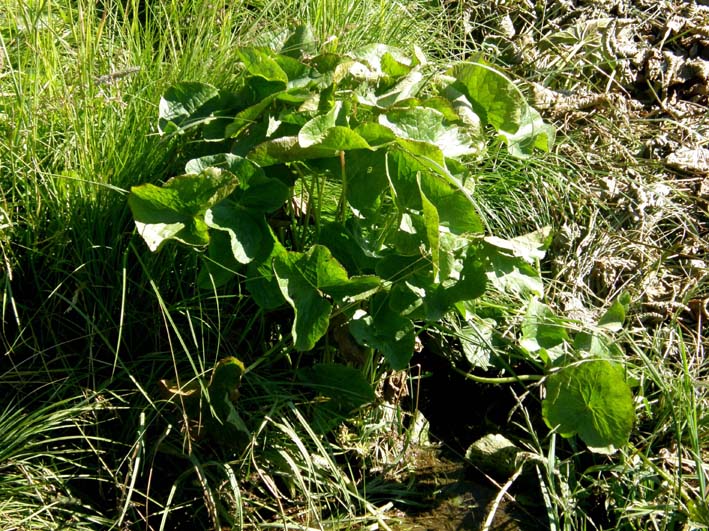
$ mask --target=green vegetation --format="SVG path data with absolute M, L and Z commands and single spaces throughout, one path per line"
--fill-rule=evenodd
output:
M 706 490 L 709 414 L 704 356 L 707 286 L 704 187 L 687 189 L 686 171 L 672 177 L 661 162 L 643 154 L 656 123 L 702 146 L 707 118 L 676 124 L 672 79 L 629 81 L 621 30 L 581 7 L 571 22 L 561 6 L 479 6 L 332 0 L 237 2 L 13 0 L 0 7 L 0 222 L 2 313 L 0 372 L 0 528 L 5 529 L 421 529 L 417 516 L 442 502 L 419 488 L 424 469 L 440 457 L 468 462 L 479 484 L 496 489 L 477 512 L 460 505 L 469 529 L 494 529 L 497 516 L 522 511 L 521 529 L 690 529 L 709 525 Z M 614 101 L 616 84 L 640 104 L 661 106 L 654 119 Z M 632 4 L 628 15 L 663 22 L 665 14 Z M 444 378 L 444 406 L 435 406 L 435 378 Z M 685 38 L 669 30 L 661 43 L 677 47 Z

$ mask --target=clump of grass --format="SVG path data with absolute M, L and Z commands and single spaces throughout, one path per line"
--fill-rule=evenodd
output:
M 78 495 L 73 483 L 89 477 L 98 482 L 107 479 L 107 471 L 100 469 L 104 452 L 108 451 L 111 443 L 94 434 L 94 423 L 107 407 L 99 395 L 57 399 L 45 390 L 32 397 L 12 394 L 5 383 L 3 395 L 8 399 L 0 413 L 1 444 L 0 459 L 0 526 L 4 529 L 42 529 L 67 527 L 84 530 L 111 525 L 111 519 L 104 516 L 99 508 L 89 504 Z M 2 374 L 3 383 L 7 378 L 8 374 Z

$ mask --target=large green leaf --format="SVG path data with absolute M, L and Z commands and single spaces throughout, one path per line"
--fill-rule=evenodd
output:
M 351 274 L 369 273 L 373 271 L 375 266 L 375 258 L 367 255 L 357 239 L 354 236 L 347 226 L 336 222 L 330 222 L 321 226 L 319 238 L 319 242 L 327 247 L 333 255 L 346 269 Z
M 457 260 L 449 280 L 444 280 L 430 296 L 428 301 L 428 319 L 440 319 L 455 304 L 459 302 L 473 300 L 483 295 L 487 287 L 486 265 L 472 248 L 461 260 Z
M 341 125 L 337 125 L 337 118 L 342 109 L 342 102 L 338 101 L 332 109 L 326 113 L 316 117 L 304 124 L 298 135 L 298 142 L 301 148 L 317 147 L 329 149 L 335 151 L 361 149 L 367 149 L 370 147 L 364 138 L 354 131 L 347 127 Z
M 564 322 L 554 314 L 548 306 L 535 298 L 530 301 L 522 326 L 522 337 L 519 344 L 531 352 L 536 352 L 542 349 L 548 350 L 558 346 L 570 339 Z
M 163 133 L 171 133 L 180 131 L 189 126 L 206 118 L 214 108 L 210 105 L 219 99 L 219 91 L 210 84 L 198 82 L 182 82 L 169 87 L 162 96 L 159 103 L 159 130 Z
M 332 150 L 335 152 L 363 149 L 370 149 L 369 144 L 358 134 L 350 128 L 343 126 L 336 126 L 327 130 L 322 138 L 317 144 L 313 144 L 313 147 Z
M 230 153 L 221 153 L 217 154 L 205 156 L 188 161 L 185 166 L 185 174 L 199 174 L 211 167 L 225 169 L 236 175 L 240 164 L 241 158 Z
M 321 158 L 330 157 L 334 157 L 338 151 L 334 149 L 317 145 L 311 146 L 304 148 L 299 144 L 297 136 L 286 136 L 259 143 L 248 155 L 248 159 L 262 167 L 270 166 L 282 163 Z
M 257 76 L 267 81 L 279 83 L 283 83 L 284 90 L 289 79 L 287 75 L 278 63 L 272 56 L 272 52 L 262 49 L 254 47 L 244 47 L 236 49 L 236 53 L 243 63 L 248 73 L 252 76 Z
M 236 114 L 230 124 L 226 126 L 224 138 L 232 138 L 236 137 L 245 129 L 256 122 L 263 112 L 270 107 L 276 98 L 282 92 L 274 92 L 274 93 L 262 99 Z
M 378 123 L 372 122 L 366 122 L 356 127 L 355 132 L 359 135 L 371 146 L 382 146 L 391 143 L 396 140 L 397 137 L 391 129 Z
M 587 357 L 622 360 L 624 356 L 623 350 L 602 333 L 594 332 L 578 332 L 574 337 L 574 347 L 577 351 L 586 353 Z
M 432 202 L 429 200 L 421 186 L 420 178 L 417 183 L 419 186 L 419 190 L 422 202 L 422 217 L 425 227 L 426 241 L 431 258 L 433 269 L 434 279 L 438 280 L 440 265 L 440 244 L 439 240 L 440 232 L 440 219 L 438 211 Z
M 453 233 L 480 232 L 484 229 L 482 223 L 469 197 L 450 174 L 446 168 L 442 153 L 439 149 L 431 144 L 404 140 L 398 142 L 396 148 L 391 149 L 387 155 L 387 163 L 388 177 L 394 189 L 396 202 L 402 212 L 409 209 L 421 211 L 423 207 L 421 195 L 422 191 L 428 200 L 437 209 L 441 225 L 448 227 Z
M 420 215 L 408 210 L 400 214 L 398 226 L 393 230 L 388 231 L 385 243 L 389 247 L 395 250 L 398 254 L 408 256 L 420 256 L 423 249 L 428 244 L 424 218 Z
M 416 96 L 423 85 L 426 79 L 421 72 L 417 68 L 408 73 L 405 77 L 399 80 L 393 87 L 383 94 L 378 94 L 377 91 L 371 96 L 371 105 L 381 108 L 386 108 L 403 101 Z M 368 98 L 358 98 L 360 102 Z
M 389 77 L 398 78 L 407 74 L 417 63 L 398 48 L 383 44 L 371 44 L 348 53 L 347 55 L 365 63 L 374 75 L 374 79 L 385 77 Z
M 476 138 L 479 153 L 483 152 L 485 148 L 485 141 L 483 131 L 483 124 L 480 117 L 475 111 L 472 104 L 465 94 L 451 85 L 447 85 L 442 92 L 442 97 L 448 101 L 459 121 L 465 125 L 468 132 L 472 136 Z
M 346 192 L 348 201 L 352 207 L 360 211 L 365 215 L 372 215 L 379 209 L 381 202 L 380 195 L 390 187 L 385 170 L 386 155 L 384 150 L 375 151 L 359 150 L 346 154 L 345 158 L 347 171 L 347 187 Z
M 507 146 L 509 153 L 514 156 L 520 158 L 527 158 L 531 156 L 535 148 L 548 152 L 551 148 L 554 142 L 556 134 L 555 128 L 551 125 L 544 122 L 540 114 L 533 108 L 527 107 L 523 113 L 521 123 L 519 127 L 515 132 L 511 133 L 504 130 L 499 131 L 498 136 Z
M 337 118 L 342 108 L 342 101 L 338 101 L 328 112 L 319 115 L 313 118 L 303 125 L 298 135 L 298 142 L 301 147 L 306 148 L 320 143 L 325 138 L 327 131 L 337 125 Z
M 430 290 L 431 286 L 430 282 L 420 282 L 420 278 L 411 278 L 394 283 L 390 289 L 388 299 L 388 307 L 400 316 L 412 320 L 421 320 L 425 319 L 425 302 L 427 299 L 427 289 Z
M 495 320 L 478 318 L 469 321 L 467 325 L 461 328 L 458 332 L 463 352 L 469 363 L 474 367 L 486 370 L 491 366 L 491 358 L 494 352 L 492 347 L 496 324 Z
M 482 296 L 485 292 L 487 287 L 486 266 L 483 261 L 477 248 L 471 245 L 466 250 L 462 263 L 462 268 L 459 273 L 459 279 L 455 286 L 454 290 L 456 293 L 455 302 L 463 300 L 471 300 Z
M 204 214 L 206 210 L 228 196 L 236 187 L 239 180 L 230 172 L 214 168 L 208 168 L 196 175 L 184 175 L 173 178 L 161 187 L 149 184 L 132 187 L 128 201 L 139 233 L 152 251 L 156 251 L 166 240 L 173 239 L 189 245 L 200 246 L 209 243 L 208 228 L 204 221 Z
M 212 229 L 226 232 L 229 236 L 230 248 L 235 259 L 242 264 L 247 264 L 253 260 L 259 258 L 263 259 L 271 253 L 272 243 L 268 237 L 269 229 L 263 214 L 236 206 L 222 203 L 208 210 L 205 214 L 205 223 Z
M 460 87 L 471 103 L 476 114 L 482 119 L 483 123 L 492 125 L 496 129 L 510 133 L 514 133 L 519 129 L 528 106 L 519 89 L 505 76 L 487 64 L 479 63 L 466 63 L 453 68 L 452 74 L 457 80 Z
M 276 178 L 266 176 L 263 170 L 257 165 L 251 161 L 230 153 L 223 153 L 190 160 L 185 167 L 186 173 L 200 173 L 211 167 L 217 167 L 225 169 L 238 178 L 238 186 L 234 190 L 231 200 L 242 208 L 250 209 L 259 212 L 270 213 L 283 206 L 289 195 L 289 189 L 283 182 Z
M 533 232 L 510 239 L 504 239 L 493 236 L 489 236 L 485 237 L 485 241 L 515 257 L 519 257 L 530 264 L 535 264 L 545 256 L 546 250 L 551 242 L 551 227 L 548 226 Z
M 527 254 L 520 255 L 511 243 L 497 238 L 491 239 L 487 237 L 483 249 L 483 256 L 488 261 L 487 272 L 488 281 L 499 291 L 513 294 L 525 298 L 532 296 L 542 297 L 544 289 L 540 271 L 537 266 L 529 263 Z
M 373 316 L 363 311 L 356 312 L 350 323 L 350 332 L 360 344 L 379 350 L 391 367 L 396 370 L 400 370 L 406 368 L 414 352 L 416 335 L 413 323 L 409 318 L 403 317 L 391 309 L 386 302 L 380 302 L 374 301 L 372 305 L 377 307 Z
M 265 310 L 272 310 L 280 307 L 287 303 L 283 295 L 280 288 L 277 277 L 273 269 L 273 263 L 276 257 L 283 257 L 288 253 L 269 228 L 269 237 L 272 242 L 273 248 L 270 256 L 263 260 L 252 261 L 247 265 L 245 285 L 251 295 L 258 306 Z
M 621 367 L 607 360 L 588 360 L 564 368 L 548 377 L 546 383 L 546 397 L 542 403 L 542 411 L 545 422 L 550 428 L 557 429 L 562 436 L 570 437 L 576 434 L 585 442 L 591 451 L 608 454 L 627 444 L 635 417 L 632 393 L 624 377 L 624 372 Z
M 395 109 L 379 116 L 379 123 L 391 129 L 395 134 L 401 138 L 427 142 L 438 147 L 445 157 L 459 157 L 478 153 L 479 149 L 470 135 L 458 126 L 446 124 L 442 113 L 435 109 L 424 107 L 413 107 L 415 108 Z
M 280 179 L 266 176 L 262 169 L 246 159 L 241 159 L 238 168 L 232 169 L 239 176 L 239 185 L 233 193 L 233 201 L 243 208 L 262 213 L 270 213 L 282 207 L 287 200 L 290 193 L 288 187 Z
M 229 245 L 234 259 L 239 263 L 246 264 L 255 259 L 262 260 L 269 255 L 274 244 L 264 214 L 280 208 L 288 197 L 289 192 L 287 186 L 280 181 L 266 176 L 261 168 L 250 161 L 228 153 L 224 153 L 191 160 L 186 164 L 186 172 L 201 172 L 214 165 L 226 168 L 238 177 L 239 184 L 231 194 L 230 201 L 220 203 L 205 212 L 204 219 L 208 227 L 224 233 L 228 236 Z M 230 264 L 231 260 L 227 259 L 210 245 L 210 256 L 227 269 L 233 269 Z M 220 272 L 221 277 L 227 276 Z
M 301 351 L 311 350 L 319 339 L 327 332 L 332 305 L 324 296 L 327 295 L 344 304 L 356 301 L 358 297 L 371 295 L 378 287 L 380 282 L 377 277 L 372 276 L 348 278 L 347 272 L 331 254 L 328 248 L 321 245 L 314 245 L 305 253 L 291 252 L 274 258 L 273 266 L 282 295 L 296 312 L 292 330 L 295 347 Z

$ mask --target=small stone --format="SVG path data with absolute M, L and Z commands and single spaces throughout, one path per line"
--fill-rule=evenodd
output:
M 468 461 L 483 472 L 495 478 L 506 479 L 510 477 L 516 470 L 518 465 L 517 458 L 522 451 L 508 439 L 500 434 L 487 434 L 470 445 L 466 452 L 465 456 Z

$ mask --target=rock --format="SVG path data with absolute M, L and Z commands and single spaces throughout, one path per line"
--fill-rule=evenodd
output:
M 469 446 L 466 452 L 465 457 L 471 464 L 485 473 L 497 479 L 506 480 L 527 460 L 531 458 L 538 459 L 532 453 L 523 451 L 501 434 L 488 434 L 479 439 Z

